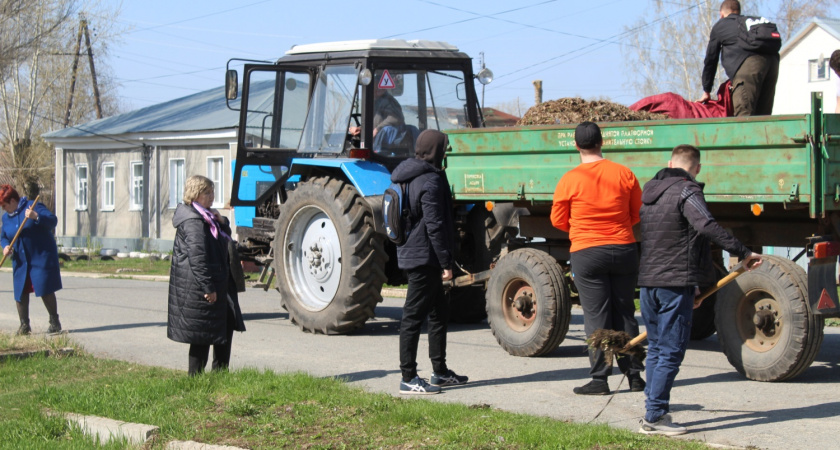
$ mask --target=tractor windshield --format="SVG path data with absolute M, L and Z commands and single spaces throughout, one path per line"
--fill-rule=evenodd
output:
M 303 153 L 321 152 L 338 153 L 344 150 L 357 82 L 359 69 L 353 66 L 328 66 L 316 79 L 307 117 L 299 147 L 299 151 Z

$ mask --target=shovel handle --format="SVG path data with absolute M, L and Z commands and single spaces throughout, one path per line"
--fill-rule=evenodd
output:
M 18 229 L 10 244 L 9 245 L 12 249 L 10 253 L 13 252 L 13 246 L 15 242 L 16 242 L 28 219 L 28 217 L 24 215 L 24 219 Z M 29 211 L 32 211 L 37 203 L 40 196 L 38 194 L 29 209 Z M 8 256 L 8 255 L 4 254 L 0 263 L 1 268 Z
M 710 287 L 694 300 L 695 308 L 699 306 L 702 301 L 707 298 L 732 281 L 747 270 L 743 261 L 738 263 L 728 275 L 718 281 L 715 285 Z M 625 352 L 645 340 L 647 336 L 647 332 L 645 331 L 628 342 L 626 346 L 622 348 L 621 352 Z

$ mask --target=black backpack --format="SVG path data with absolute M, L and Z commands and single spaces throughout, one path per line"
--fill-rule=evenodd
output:
M 782 44 L 781 37 L 776 24 L 763 17 L 749 16 L 737 16 L 739 27 L 738 44 L 740 48 L 754 53 L 769 54 L 778 53 Z
M 408 190 L 409 182 L 404 183 L 393 183 L 385 190 L 382 200 L 382 210 L 385 233 L 390 240 L 399 246 L 405 243 L 411 228 L 411 210 L 409 202 L 409 194 Z

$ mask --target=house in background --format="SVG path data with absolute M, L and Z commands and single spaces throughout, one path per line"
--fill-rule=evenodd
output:
M 230 215 L 225 203 L 230 196 L 231 176 L 231 162 L 235 155 L 238 112 L 227 108 L 223 88 L 217 88 L 131 112 L 48 133 L 42 137 L 56 147 L 55 206 L 57 218 L 56 239 L 59 245 L 69 247 L 115 248 L 119 251 L 149 250 L 170 251 L 175 232 L 171 221 L 176 205 L 182 201 L 185 178 L 195 174 L 204 175 L 214 181 L 216 189 L 215 207 L 223 214 Z
M 810 113 L 810 92 L 823 92 L 824 110 L 833 114 L 838 94 L 835 81 L 837 76 L 829 67 L 829 59 L 832 52 L 840 48 L 840 19 L 815 18 L 787 40 L 780 52 L 780 65 L 773 114 L 801 114 Z

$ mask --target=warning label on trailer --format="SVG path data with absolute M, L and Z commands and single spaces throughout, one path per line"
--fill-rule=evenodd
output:
M 484 179 L 483 174 L 465 174 L 465 186 L 464 191 L 467 193 L 484 193 Z
M 653 146 L 655 133 L 653 129 L 614 129 L 612 130 L 602 130 L 603 148 L 616 147 Z M 574 130 L 557 132 L 558 143 L 560 147 L 565 147 L 574 148 L 575 144 L 574 137 Z
M 395 89 L 396 87 L 395 83 L 391 75 L 388 70 L 384 70 L 380 80 L 378 84 L 378 89 Z

